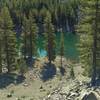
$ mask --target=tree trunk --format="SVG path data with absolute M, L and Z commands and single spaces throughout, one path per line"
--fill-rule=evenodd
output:
M 25 34 L 24 43 L 25 47 L 24 50 L 25 48 L 24 57 L 26 61 L 27 48 L 26 39 L 27 39 L 26 34 L 26 33 L 25 31 L 24 36 Z
M 51 52 L 51 44 L 49 34 L 48 36 L 48 52 L 49 64 L 50 68 L 51 66 L 51 55 L 52 57 Z
M 48 49 L 48 54 L 49 62 L 49 66 L 51 66 L 51 53 L 50 48 L 50 44 L 49 42 Z
M 32 66 L 32 33 L 30 33 L 30 58 L 31 68 Z
M 62 54 L 61 57 L 61 67 L 63 67 L 62 64 Z
M 96 8 L 95 19 L 95 31 L 93 35 L 94 42 L 93 45 L 93 69 L 91 70 L 93 70 L 92 74 L 92 78 L 91 82 L 92 86 L 95 86 L 96 84 L 96 62 L 97 64 L 96 60 L 97 56 L 96 58 L 97 45 L 97 33 L 98 23 L 97 25 L 98 21 L 97 19 L 98 13 L 98 0 L 96 0 L 96 5 L 95 3 Z
M 66 20 L 66 24 L 67 32 L 71 31 L 70 30 L 68 22 L 68 17 Z
M 6 55 L 7 65 L 8 73 L 11 71 L 10 66 L 9 57 L 8 44 L 8 39 L 6 35 L 6 32 L 4 32 L 5 36 L 5 47 Z
M 1 47 L 2 49 L 1 43 L 1 39 L 0 41 L 0 73 L 2 73 L 2 56 Z

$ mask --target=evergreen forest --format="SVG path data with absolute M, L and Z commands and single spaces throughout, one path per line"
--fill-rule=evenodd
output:
M 0 0 L 0 100 L 100 100 L 100 0 Z

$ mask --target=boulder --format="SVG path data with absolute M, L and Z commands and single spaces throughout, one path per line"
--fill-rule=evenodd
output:
M 71 93 L 70 97 L 77 97 L 78 95 L 78 93 L 71 92 L 70 95 Z
M 84 94 L 82 98 L 79 100 L 100 100 L 100 97 L 96 92 L 92 91 L 91 92 Z

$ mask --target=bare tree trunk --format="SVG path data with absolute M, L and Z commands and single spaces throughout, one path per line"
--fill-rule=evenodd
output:
M 91 82 L 92 86 L 95 86 L 96 84 L 96 75 L 97 77 L 96 72 L 96 62 L 97 64 L 96 60 L 97 56 L 96 58 L 97 45 L 97 34 L 98 22 L 97 18 L 98 14 L 98 0 L 96 0 L 96 5 L 95 3 L 96 8 L 95 19 L 95 31 L 93 35 L 94 42 L 93 45 L 93 69 L 91 70 L 93 70 L 92 74 L 92 78 Z
M 61 67 L 63 67 L 62 64 L 62 54 L 61 57 Z
M 51 68 L 51 53 L 50 49 L 51 45 L 50 47 L 50 40 L 48 43 L 48 53 L 49 65 Z

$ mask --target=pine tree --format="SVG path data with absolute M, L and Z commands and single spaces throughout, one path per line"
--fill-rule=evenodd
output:
M 3 50 L 4 52 L 2 53 L 6 55 L 5 56 L 4 58 L 6 62 L 4 63 L 7 63 L 7 68 L 9 73 L 13 68 L 14 66 L 15 68 L 15 64 L 16 52 L 16 35 L 14 31 L 13 33 L 13 24 L 9 11 L 7 7 L 3 7 L 5 8 L 2 8 L 1 12 L 0 21 L 0 30 L 2 31 L 3 37 L 3 41 L 4 45 L 3 48 L 4 46 Z
M 27 42 L 28 41 L 28 37 L 29 25 L 29 21 L 25 15 L 24 14 L 23 21 L 23 26 L 22 31 L 23 29 L 22 34 L 23 41 L 23 45 L 24 53 L 23 51 L 24 55 L 24 59 L 26 60 L 28 53 L 28 48 L 29 50 Z
M 95 7 L 94 8 L 95 8 L 95 18 L 94 18 L 94 24 L 93 23 L 94 31 L 93 31 L 94 33 L 93 33 L 93 70 L 92 70 L 92 80 L 91 80 L 91 83 L 94 86 L 96 85 L 96 78 L 97 78 L 97 74 L 99 77 L 100 73 L 97 73 L 97 67 L 100 67 L 100 65 L 97 64 L 99 60 L 100 61 L 100 56 L 98 57 L 97 51 L 98 51 L 98 49 L 100 50 L 100 46 L 99 45 L 100 45 L 99 43 L 100 43 L 100 41 L 97 41 L 98 40 L 98 37 L 100 33 L 99 32 L 98 28 L 99 28 L 99 25 L 100 25 L 100 20 L 99 20 L 99 17 L 100 17 L 100 5 L 99 4 L 100 3 L 99 0 L 97 0 L 95 1 Z M 100 68 L 98 70 L 100 70 Z M 98 46 L 99 46 L 99 47 Z M 99 75 L 98 74 L 99 74 Z
M 43 14 L 44 13 L 46 13 L 43 10 L 43 8 L 47 8 L 45 10 L 51 11 L 50 12 L 53 17 L 52 16 L 53 23 L 56 27 L 56 29 L 60 28 L 56 26 L 58 26 L 57 24 L 61 23 L 63 26 L 63 27 L 67 29 L 67 31 L 74 31 L 74 26 L 76 23 L 77 18 L 78 6 L 78 1 L 81 1 L 79 0 L 30 0 L 32 1 L 26 0 L 0 0 L 0 8 L 4 7 L 5 4 L 9 9 L 11 13 L 11 15 L 13 19 L 16 24 L 20 25 L 22 24 L 21 21 L 23 17 L 23 14 L 21 13 L 25 13 L 28 17 L 29 15 L 30 10 L 35 10 L 34 16 L 35 14 L 38 21 L 40 16 L 41 19 L 40 15 L 40 11 L 42 10 L 43 17 L 42 15 L 43 18 L 45 14 Z
M 33 56 L 35 56 L 36 52 L 36 42 L 38 30 L 37 24 L 36 26 L 34 15 L 33 16 L 31 12 L 30 11 L 29 20 L 29 24 L 30 22 L 29 26 L 30 32 L 29 31 L 30 44 L 30 54 L 31 64 L 32 62 Z
M 51 14 L 47 11 L 46 17 L 44 21 L 45 32 L 46 42 L 46 46 L 48 57 L 49 63 L 51 67 L 51 61 L 53 61 L 55 59 L 56 55 L 55 49 L 56 47 L 55 35 L 54 31 L 55 33 L 54 29 L 54 26 L 52 24 Z
M 80 42 L 79 46 L 80 56 L 81 61 L 83 64 L 86 70 L 85 71 L 87 74 L 91 76 L 91 81 L 92 79 L 91 84 L 94 85 L 95 85 L 97 76 L 97 44 L 99 44 L 100 42 L 97 43 L 97 38 L 99 35 L 98 25 L 100 25 L 100 20 L 98 19 L 99 17 L 99 7 L 98 7 L 99 5 L 98 0 L 94 1 L 96 0 L 81 0 L 81 2 L 80 9 L 82 13 L 81 12 L 81 16 L 80 19 L 81 17 L 78 27 L 78 32 L 83 34 L 80 34 Z M 100 66 L 99 64 L 98 66 Z
M 29 60 L 30 66 L 32 66 L 33 60 L 33 56 L 37 55 L 36 54 L 36 43 L 37 37 L 38 33 L 37 35 L 38 31 L 38 28 L 36 23 L 35 20 L 35 19 L 34 15 L 31 11 L 28 17 L 28 19 L 24 14 L 23 21 L 23 33 L 22 37 L 23 39 L 23 43 L 24 57 L 26 60 L 26 56 L 29 56 L 30 62 Z

